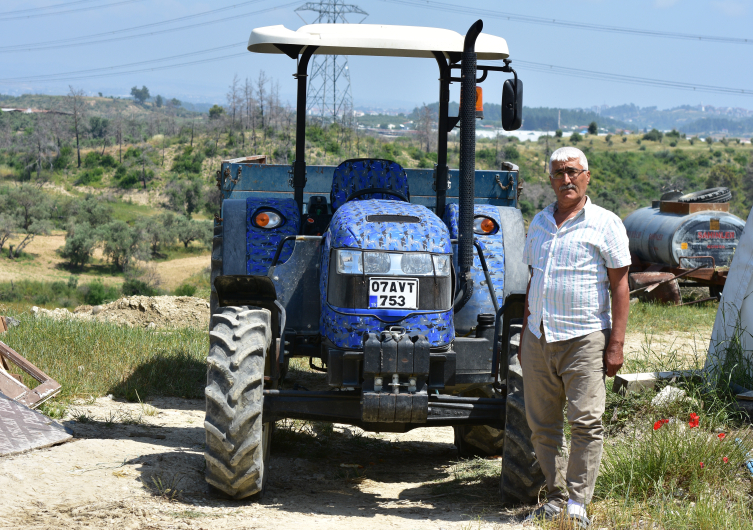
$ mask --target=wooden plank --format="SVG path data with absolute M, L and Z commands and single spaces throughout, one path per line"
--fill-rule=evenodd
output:
M 0 341 L 0 357 L 9 361 L 21 369 L 41 384 L 31 390 L 21 382 L 14 379 L 13 375 L 4 370 L 0 369 L 0 390 L 25 405 L 34 408 L 59 393 L 61 389 L 61 385 L 7 345 Z

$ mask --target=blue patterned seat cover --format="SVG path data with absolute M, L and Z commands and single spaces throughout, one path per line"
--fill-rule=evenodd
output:
M 385 188 L 400 192 L 410 199 L 409 189 L 406 172 L 398 163 L 382 159 L 351 159 L 343 162 L 334 171 L 331 193 L 331 204 L 333 211 L 346 202 L 347 197 L 356 191 L 371 188 Z M 401 200 L 393 195 L 377 193 L 364 195 L 358 198 L 362 200 L 373 199 Z

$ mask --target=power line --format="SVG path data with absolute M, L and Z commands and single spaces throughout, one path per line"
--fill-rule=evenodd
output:
M 56 82 L 109 77 L 159 70 L 163 70 L 187 66 L 222 60 L 242 56 L 248 56 L 248 51 L 242 52 L 192 61 L 156 67 L 138 69 L 119 72 L 114 72 L 90 75 L 83 75 L 60 78 L 39 80 L 39 82 L 45 82 L 54 81 Z
M 753 39 L 680 33 L 669 32 L 586 23 L 531 16 L 499 11 L 469 7 L 465 5 L 457 6 L 433 0 L 382 0 L 384 2 L 456 13 L 483 15 L 487 17 L 518 21 L 526 23 L 561 26 L 587 30 L 664 38 L 733 44 L 753 44 Z
M 753 96 L 753 90 L 688 83 L 632 76 L 565 67 L 521 60 L 514 60 L 515 64 L 523 65 L 534 71 L 559 75 L 589 79 L 657 87 L 713 93 Z
M 27 19 L 43 17 L 64 14 L 105 8 L 142 1 L 143 0 L 120 0 L 120 1 L 108 4 L 84 7 L 59 11 L 48 13 L 42 13 L 27 15 L 21 15 L 9 17 L 4 17 L 0 18 L 0 22 L 21 19 Z
M 88 74 L 142 65 L 162 62 L 204 54 L 230 48 L 236 48 L 245 46 L 246 41 L 240 42 L 208 49 L 155 59 L 123 64 L 121 65 L 97 68 L 62 73 L 20 77 L 12 78 L 0 78 L 0 83 L 19 83 L 37 81 L 55 81 L 62 77 L 66 78 L 73 75 Z
M 267 0 L 247 0 L 247 1 L 216 9 L 154 23 L 146 24 L 124 29 L 111 31 L 84 36 L 27 44 L 19 44 L 0 47 L 0 53 L 14 52 L 19 51 L 33 51 L 98 43 L 105 42 L 118 39 L 108 39 L 93 41 L 87 41 L 85 40 L 99 37 L 110 36 L 148 28 L 156 27 L 187 20 L 237 8 L 251 4 L 255 4 Z M 218 19 L 207 23 L 211 23 L 249 16 L 263 12 L 264 11 L 256 12 Z M 282 5 L 275 8 L 286 7 L 294 3 Z M 161 32 L 154 32 L 147 35 L 158 34 Z M 181 28 L 175 28 L 166 31 L 173 31 Z M 74 42 L 76 41 L 85 41 L 87 42 Z M 123 38 L 131 38 L 127 36 Z
M 79 0 L 60 4 L 56 4 L 44 7 L 40 7 L 23 9 L 3 12 L 0 12 L 0 16 L 15 14 L 19 13 L 40 11 L 44 10 L 53 9 L 60 7 L 68 7 L 74 5 L 85 3 L 89 3 L 95 1 L 100 1 L 98 0 Z

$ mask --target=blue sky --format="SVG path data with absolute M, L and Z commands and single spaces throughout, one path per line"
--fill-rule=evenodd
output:
M 566 21 L 700 35 L 749 38 L 752 44 L 731 44 L 641 36 L 484 18 L 484 31 L 507 39 L 514 65 L 516 59 L 573 68 L 658 79 L 753 90 L 753 70 L 749 67 L 753 50 L 753 0 L 557 0 L 442 2 Z M 2 52 L 2 47 L 58 40 L 123 29 L 239 4 L 242 0 L 4 0 L 0 5 L 0 59 L 2 79 L 60 73 L 115 66 L 204 50 L 246 41 L 253 27 L 280 24 L 295 30 L 304 23 L 289 6 L 250 16 L 239 16 L 286 4 L 285 0 L 265 0 L 212 15 L 154 28 L 164 29 L 236 15 L 235 19 L 172 32 L 82 46 L 30 51 Z M 67 81 L 10 83 L 0 80 L 0 93 L 65 93 L 69 84 L 93 94 L 126 95 L 134 85 L 149 87 L 151 93 L 191 101 L 222 102 L 234 74 L 255 79 L 261 69 L 278 81 L 281 98 L 294 101 L 293 61 L 284 56 L 248 54 L 174 69 L 162 69 L 158 63 L 152 71 L 107 77 Z M 663 108 L 700 103 L 753 109 L 753 96 L 702 93 L 569 77 L 528 70 L 521 64 L 516 69 L 525 83 L 525 104 L 531 106 L 585 107 L 628 103 Z M 352 57 L 349 61 L 355 105 L 411 108 L 418 103 L 437 101 L 437 68 L 433 60 Z M 463 33 L 480 16 L 469 13 L 452 13 L 373 0 L 351 0 L 370 14 L 365 22 L 443 27 Z M 8 18 L 46 13 L 42 11 L 9 15 L 5 12 L 70 3 L 58 10 L 105 6 L 100 8 L 33 18 Z M 486 101 L 498 101 L 503 77 L 490 78 L 484 85 Z M 244 52 L 244 45 L 207 54 L 162 63 L 173 63 Z M 302 15 L 312 21 L 312 13 Z

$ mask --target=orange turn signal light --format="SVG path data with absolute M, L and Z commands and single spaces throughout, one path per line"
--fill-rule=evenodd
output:
M 266 227 L 269 223 L 269 215 L 265 212 L 258 214 L 255 219 L 256 224 L 261 227 Z
M 491 234 L 496 233 L 498 226 L 496 222 L 490 218 L 484 217 L 479 216 L 474 219 L 473 229 L 475 234 L 483 235 L 487 235 Z
M 489 219 L 483 219 L 480 224 L 480 227 L 482 231 L 486 233 L 490 233 L 494 230 L 495 226 L 493 222 Z
M 284 220 L 281 215 L 273 211 L 266 210 L 256 213 L 253 217 L 254 225 L 260 228 L 269 229 L 277 228 L 282 225 Z

